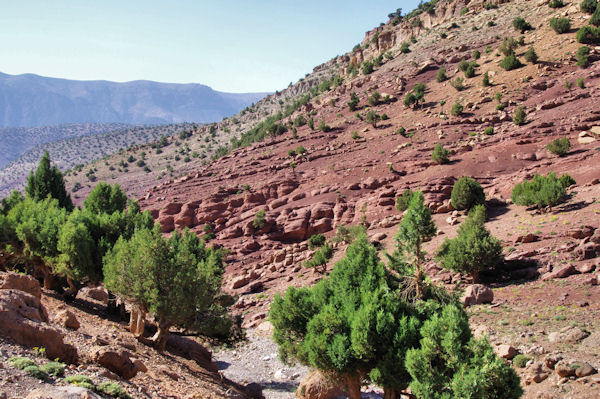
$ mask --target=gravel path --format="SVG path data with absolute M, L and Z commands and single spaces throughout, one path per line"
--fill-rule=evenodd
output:
M 244 384 L 255 382 L 261 384 L 263 388 L 263 393 L 266 399 L 285 399 L 294 398 L 294 393 L 300 381 L 308 372 L 308 368 L 300 365 L 290 366 L 284 365 L 279 359 L 277 353 L 277 345 L 269 338 L 257 334 L 255 330 L 247 330 L 247 341 L 236 347 L 229 349 L 221 349 L 213 352 L 213 358 L 219 368 L 226 377 L 236 382 Z

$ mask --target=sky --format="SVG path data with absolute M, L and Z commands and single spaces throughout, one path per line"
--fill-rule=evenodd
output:
M 222 92 L 268 92 L 281 89 L 312 71 L 313 67 L 349 50 L 363 39 L 365 32 L 388 20 L 387 14 L 402 6 L 405 14 L 416 6 L 418 1 L 362 0 L 162 0 L 21 0 L 4 2 L 0 16 L 0 72 L 11 74 L 34 73 L 39 75 L 80 80 L 98 80 L 127 81 L 141 79 L 177 83 L 202 83 Z

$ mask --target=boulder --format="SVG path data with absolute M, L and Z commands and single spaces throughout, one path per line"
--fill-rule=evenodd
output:
M 584 239 L 575 249 L 575 254 L 579 260 L 585 260 L 594 258 L 600 254 L 600 244 L 592 241 L 596 236 L 594 233 L 594 236 L 590 237 L 588 242 L 588 239 Z
M 473 284 L 466 289 L 463 295 L 462 300 L 465 306 L 475 305 L 480 304 L 491 303 L 494 297 L 493 292 L 490 288 L 485 286 L 481 284 Z
M 39 282 L 33 277 L 28 275 L 11 272 L 5 273 L 0 273 L 0 289 L 13 289 L 22 291 L 34 296 L 39 299 L 41 298 L 41 288 Z
M 574 274 L 578 274 L 579 273 L 577 269 L 572 265 L 567 265 L 551 272 L 547 273 L 542 276 L 542 280 L 548 280 L 558 278 L 565 278 L 570 276 Z
M 212 353 L 199 343 L 192 337 L 188 337 L 174 334 L 170 334 L 167 343 L 167 348 L 170 352 L 188 359 L 192 360 L 205 369 L 216 373 L 219 369 L 213 361 L 212 363 Z
M 68 363 L 75 363 L 78 357 L 76 347 L 65 343 L 63 333 L 58 329 L 47 324 L 48 320 L 47 312 L 38 298 L 25 292 L 12 289 L 0 290 L 0 334 L 15 341 L 19 344 L 34 347 L 44 347 L 49 358 L 57 358 Z
M 30 392 L 25 398 L 28 399 L 46 399 L 50 398 L 55 399 L 102 399 L 102 397 L 94 392 L 84 388 L 76 386 L 57 386 L 47 385 L 42 388 L 36 389 Z
M 550 343 L 565 344 L 574 344 L 579 342 L 589 336 L 589 333 L 582 330 L 578 327 L 568 326 L 557 332 L 553 332 L 548 335 L 548 339 Z
M 518 353 L 517 349 L 510 345 L 506 344 L 501 344 L 495 348 L 495 351 L 498 357 L 509 360 L 513 359 Z
M 588 376 L 596 373 L 597 371 L 596 369 L 592 367 L 589 363 L 584 362 L 580 364 L 579 364 L 575 372 L 576 376 L 579 378 Z
M 85 287 L 79 290 L 78 295 L 80 297 L 83 299 L 89 299 L 100 302 L 107 305 L 109 299 L 107 290 L 106 290 L 101 286 L 96 287 Z
M 345 387 L 341 386 L 334 381 L 329 379 L 320 372 L 316 370 L 314 370 L 305 377 L 300 383 L 296 392 L 296 398 L 301 399 L 334 399 L 341 396 L 346 396 Z
M 587 131 L 584 131 L 579 133 L 578 138 L 578 143 L 583 144 L 588 144 L 593 143 L 596 139 L 595 140 L 595 135 Z
M 58 324 L 66 328 L 74 330 L 79 330 L 80 324 L 76 317 L 74 313 L 69 310 L 64 309 L 60 311 L 54 316 L 53 321 Z
M 539 383 L 543 381 L 549 377 L 549 373 L 544 370 L 542 363 L 538 362 L 534 362 L 528 366 L 525 371 L 525 382 L 528 383 L 534 382 L 535 383 Z
M 554 367 L 554 369 L 557 375 L 561 377 L 567 377 L 574 376 L 576 372 L 575 368 L 565 360 L 560 360 Z
M 130 353 L 127 351 L 116 346 L 110 346 L 100 347 L 94 350 L 91 355 L 92 360 L 125 379 L 131 379 L 137 374 L 138 370 L 130 358 Z

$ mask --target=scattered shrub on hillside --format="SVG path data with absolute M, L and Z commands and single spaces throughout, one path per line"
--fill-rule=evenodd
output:
M 590 65 L 589 64 L 589 60 L 590 48 L 586 46 L 582 46 L 577 50 L 576 54 L 577 66 L 584 68 L 585 68 Z
M 328 132 L 332 130 L 330 126 L 326 124 L 324 119 L 321 119 L 318 126 L 318 130 L 319 130 L 322 132 Z
M 435 162 L 439 164 L 444 164 L 449 162 L 448 154 L 449 156 L 449 150 L 445 149 L 441 143 L 437 143 L 434 148 L 432 152 L 431 159 Z
M 368 60 L 366 60 L 365 62 L 364 60 L 362 67 L 362 71 L 363 75 L 367 75 L 373 72 L 374 70 L 374 65 L 372 61 Z
M 307 124 L 307 121 L 304 115 L 300 114 L 295 118 L 293 123 L 295 127 L 299 127 L 303 126 Z
M 499 240 L 492 236 L 484 225 L 486 217 L 484 205 L 475 205 L 470 211 L 468 217 L 458 228 L 458 236 L 453 239 L 445 239 L 437 252 L 436 257 L 444 268 L 460 273 L 468 274 L 472 276 L 474 282 L 478 282 L 479 278 L 479 273 L 484 270 L 493 269 L 501 264 L 504 260 L 502 253 L 502 246 Z
M 350 100 L 347 105 L 348 105 L 350 111 L 355 111 L 358 107 L 359 101 L 360 103 L 359 97 L 355 94 L 357 93 L 352 92 L 350 95 Z
M 85 375 L 72 375 L 72 376 L 65 377 L 64 382 L 94 391 L 96 388 L 91 378 Z
M 584 78 L 578 78 L 576 81 L 576 85 L 580 88 L 585 88 Z
M 493 135 L 494 133 L 494 128 L 490 126 L 488 127 L 486 127 L 483 133 L 485 134 L 483 135 Z
M 55 377 L 62 377 L 64 374 L 65 366 L 66 365 L 60 362 L 53 361 L 49 362 L 48 362 L 40 367 L 41 370 L 45 372 L 49 375 L 51 375 Z
M 446 81 L 448 79 L 446 73 L 446 68 L 440 68 L 437 72 L 436 77 L 436 81 L 441 83 L 442 82 Z
M 377 114 L 374 110 L 371 110 L 366 113 L 365 117 L 365 121 L 372 125 L 375 129 L 377 127 L 377 123 L 381 120 L 381 115 Z
M 500 7 L 496 4 L 492 3 L 485 3 L 484 5 L 484 9 L 488 10 L 497 9 Z
M 520 368 L 524 368 L 531 359 L 527 356 L 523 354 L 519 354 L 515 356 L 512 361 L 515 366 Z
M 520 17 L 516 17 L 513 21 L 513 24 L 514 28 L 522 33 L 533 29 L 533 28 L 530 23 L 527 22 L 524 18 Z
M 296 153 L 294 149 L 289 149 L 288 152 L 288 156 L 293 157 L 295 157 Z
M 259 230 L 263 228 L 265 226 L 266 222 L 265 210 L 261 209 L 262 210 L 257 211 L 253 220 L 252 224 L 254 228 Z
M 310 237 L 308 241 L 308 245 L 311 250 L 320 247 L 324 245 L 326 240 L 325 236 L 321 233 L 317 234 L 315 234 Z
M 559 156 L 563 156 L 567 154 L 571 147 L 570 141 L 568 137 L 564 137 L 562 138 L 556 139 L 548 143 L 546 147 L 547 150 L 552 153 Z
M 333 247 L 326 242 L 316 250 L 314 254 L 312 259 L 306 261 L 304 266 L 308 268 L 314 268 L 316 269 L 321 266 L 322 268 L 321 272 L 325 272 L 326 265 L 333 255 Z
M 551 0 L 549 3 L 549 7 L 552 8 L 559 8 L 564 7 L 564 3 L 563 0 Z
M 571 28 L 571 23 L 569 19 L 569 18 L 564 17 L 558 18 L 554 17 L 550 19 L 549 23 L 551 27 L 556 33 L 561 34 L 567 33 Z
M 480 59 L 481 55 L 481 52 L 477 49 L 473 51 L 473 59 L 476 60 Z
M 567 174 L 564 174 L 560 176 L 559 180 L 563 186 L 563 187 L 567 188 L 571 186 L 576 184 L 576 182 L 571 176 Z
M 426 89 L 426 85 L 423 83 L 418 83 L 414 86 L 412 91 L 407 93 L 404 101 L 404 105 L 408 107 L 413 106 L 413 108 L 417 108 L 424 99 Z
M 535 205 L 539 208 L 543 208 L 561 203 L 565 200 L 566 196 L 565 184 L 568 182 L 567 177 L 563 180 L 556 177 L 555 173 L 551 172 L 547 176 L 535 175 L 532 180 L 521 182 L 512 189 L 511 198 L 514 204 L 529 206 Z
M 526 112 L 524 108 L 525 107 L 519 106 L 515 111 L 513 117 L 513 123 L 518 126 L 522 125 L 526 123 Z
M 452 107 L 450 114 L 454 116 L 461 116 L 464 110 L 464 106 L 458 102 L 456 102 Z
M 458 69 L 462 72 L 465 72 L 468 67 L 471 64 L 467 61 L 465 60 L 461 60 L 458 65 Z
M 507 71 L 517 69 L 523 66 L 523 65 L 515 55 L 516 54 L 510 54 L 505 57 L 500 63 L 500 67 L 501 67 Z
M 302 155 L 306 153 L 306 149 L 301 145 L 297 147 L 295 151 L 297 155 Z
M 457 91 L 461 91 L 465 89 L 464 83 L 464 79 L 460 77 L 456 77 L 454 80 L 450 81 L 451 86 L 455 88 Z
M 464 72 L 466 78 L 471 78 L 475 76 L 475 68 L 473 64 L 471 64 L 473 63 L 469 64 L 467 68 Z
M 409 45 L 410 47 L 409 43 L 405 42 L 401 44 L 400 52 L 404 54 L 409 53 L 411 52 Z
M 589 14 L 593 14 L 595 11 L 598 5 L 598 1 L 596 0 L 583 0 L 580 5 L 580 8 L 582 12 Z
M 15 368 L 22 370 L 28 367 L 32 366 L 36 366 L 36 365 L 35 361 L 29 358 L 25 357 L 12 357 L 8 359 L 8 362 L 12 364 Z
M 525 60 L 533 64 L 537 63 L 538 59 L 538 56 L 533 47 L 534 46 L 530 47 L 524 55 Z
M 309 117 L 308 123 L 307 123 L 310 129 L 314 131 L 314 119 L 312 116 L 310 119 Z
M 518 43 L 515 39 L 511 37 L 512 38 L 504 38 L 503 41 L 499 47 L 498 49 L 504 56 L 514 55 L 514 50 L 518 47 Z
M 491 83 L 489 77 L 489 73 L 486 71 L 483 75 L 482 83 L 483 87 L 487 87 L 491 86 Z
M 600 27 L 595 27 L 590 25 L 586 25 L 580 29 L 577 33 L 577 42 L 584 44 L 596 44 L 600 43 Z
M 460 210 L 470 209 L 476 205 L 480 205 L 485 203 L 485 195 L 482 187 L 475 179 L 465 176 L 456 181 L 451 192 L 451 204 L 455 209 Z
M 593 25 L 597 27 L 600 26 L 600 4 L 599 4 L 593 14 L 589 22 L 592 26 Z
M 124 399 L 130 399 L 131 397 L 124 388 L 121 387 L 118 383 L 110 381 L 101 383 L 97 387 L 97 391 L 111 396 L 115 398 Z
M 396 210 L 402 212 L 408 209 L 411 200 L 414 193 L 411 189 L 406 189 L 396 200 Z
M 382 100 L 381 95 L 380 93 L 375 90 L 376 91 L 373 91 L 371 95 L 368 97 L 367 102 L 370 106 L 376 106 L 380 104 Z
M 48 374 L 42 370 L 36 365 L 32 365 L 24 368 L 23 371 L 28 374 L 28 375 L 38 379 L 44 381 L 48 379 Z

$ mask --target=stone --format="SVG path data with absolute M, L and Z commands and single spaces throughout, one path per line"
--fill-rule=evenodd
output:
M 538 241 L 539 237 L 537 235 L 530 233 L 529 234 L 523 235 L 518 237 L 515 241 L 515 243 L 531 243 L 537 241 Z
M 475 284 L 468 286 L 464 293 L 462 299 L 463 304 L 466 306 L 481 304 L 490 303 L 492 302 L 494 297 L 493 292 L 490 288 L 485 286 L 481 284 Z
M 36 279 L 31 276 L 23 274 L 12 272 L 5 273 L 0 273 L 0 289 L 14 289 L 22 291 L 32 295 L 40 300 L 41 297 L 41 288 L 39 283 Z
M 567 265 L 551 272 L 547 273 L 542 276 L 542 280 L 547 280 L 559 278 L 565 278 L 575 274 L 579 273 L 577 269 L 572 265 Z
M 205 369 L 216 373 L 219 369 L 212 360 L 212 353 L 208 350 L 193 337 L 188 337 L 174 334 L 170 334 L 167 343 L 167 347 L 170 352 L 188 359 L 192 360 Z
M 578 143 L 583 144 L 588 144 L 592 143 L 596 140 L 594 135 L 588 131 L 584 131 L 579 133 L 578 138 Z
M 580 273 L 584 274 L 593 272 L 596 268 L 596 265 L 590 262 L 586 263 L 576 266 L 577 271 Z
M 248 284 L 251 280 L 249 276 L 247 275 L 242 275 L 244 276 L 239 276 L 234 278 L 231 283 L 230 287 L 232 288 L 230 289 L 237 289 L 242 287 Z
M 84 388 L 71 385 L 72 386 L 55 386 L 47 385 L 42 388 L 31 391 L 25 398 L 28 399 L 46 399 L 50 398 L 55 399 L 102 399 L 102 397 L 94 392 Z
M 74 330 L 79 330 L 80 324 L 76 317 L 74 313 L 69 310 L 64 309 L 58 312 L 53 318 L 54 322 L 66 328 Z
M 578 365 L 580 366 L 576 369 L 575 373 L 578 378 L 585 377 L 596 373 L 598 371 L 588 363 L 585 362 Z
M 501 344 L 501 345 L 496 346 L 495 351 L 498 357 L 509 360 L 513 359 L 518 353 L 517 349 L 510 345 L 506 344 Z
M 575 368 L 570 365 L 566 360 L 562 360 L 555 364 L 554 370 L 558 376 L 563 377 L 567 377 L 574 376 L 576 372 Z
M 296 392 L 296 398 L 301 399 L 334 399 L 341 396 L 346 396 L 345 387 L 340 385 L 340 383 L 335 380 L 328 378 L 316 369 L 307 375 L 300 383 Z
M 544 371 L 542 363 L 538 362 L 534 362 L 527 366 L 525 373 L 525 382 L 528 383 L 534 382 L 535 383 L 539 383 L 543 381 L 548 378 L 549 375 L 550 374 Z
M 130 353 L 127 351 L 115 346 L 110 346 L 100 347 L 94 350 L 91 355 L 92 360 L 125 379 L 131 379 L 137 374 L 138 370 L 130 358 Z
M 77 296 L 83 299 L 89 299 L 100 302 L 106 305 L 108 302 L 108 291 L 101 286 L 97 287 L 85 287 L 80 289 Z
M 548 354 L 544 359 L 544 364 L 547 368 L 552 369 L 554 369 L 555 365 L 563 358 L 561 356 L 553 354 Z
M 573 344 L 577 343 L 589 336 L 589 333 L 582 330 L 578 327 L 569 326 L 557 332 L 553 332 L 548 335 L 548 339 L 550 343 L 564 344 L 566 343 Z
M 25 292 L 12 289 L 0 290 L 0 334 L 5 337 L 10 338 L 19 344 L 34 347 L 44 347 L 49 358 L 58 358 L 65 363 L 76 363 L 78 359 L 77 349 L 72 345 L 64 343 L 64 334 L 58 329 L 47 324 L 48 320 L 47 312 L 38 298 Z
M 134 365 L 140 372 L 147 373 L 148 371 L 148 369 L 144 362 L 140 359 L 133 359 L 132 361 Z
M 249 383 L 244 387 L 244 391 L 248 396 L 249 398 L 254 399 L 263 399 L 264 397 L 262 389 L 262 385 L 258 383 Z

